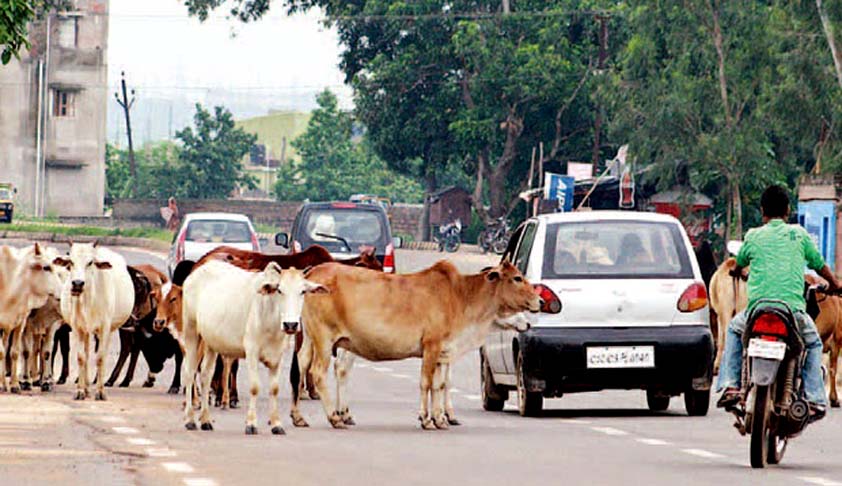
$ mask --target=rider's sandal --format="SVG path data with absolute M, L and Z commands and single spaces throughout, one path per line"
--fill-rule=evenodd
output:
M 726 388 L 717 403 L 717 408 L 725 408 L 727 409 L 736 406 L 740 401 L 740 390 L 736 388 Z
M 826 416 L 826 407 L 822 405 L 819 405 L 811 403 L 809 404 L 810 414 L 809 419 L 809 423 L 812 423 L 822 419 Z

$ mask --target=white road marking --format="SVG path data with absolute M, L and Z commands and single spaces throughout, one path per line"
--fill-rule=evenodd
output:
M 140 432 L 136 429 L 137 428 L 117 426 L 119 427 L 112 427 L 113 431 L 119 434 L 137 434 Z
M 143 438 L 134 437 L 130 437 L 126 439 L 128 443 L 132 444 L 133 445 L 144 446 L 148 446 L 155 445 L 155 442 L 149 439 Z
M 409 379 L 411 377 L 409 376 L 404 374 L 396 373 L 390 373 L 390 377 L 391 376 L 395 378 L 405 379 Z
M 590 424 L 593 422 L 589 420 L 577 419 L 564 419 L 563 421 L 564 423 L 581 424 Z
M 457 388 L 450 388 L 450 392 L 453 393 L 462 393 L 460 392 L 462 391 Z
M 799 478 L 808 483 L 820 486 L 842 486 L 842 483 L 835 481 L 830 480 L 820 477 L 803 477 Z
M 669 445 L 669 442 L 658 439 L 644 438 L 637 438 L 636 441 L 643 444 L 647 445 L 656 446 L 660 446 Z
M 708 459 L 720 459 L 726 457 L 722 455 L 715 453 L 700 449 L 682 449 L 681 451 L 688 454 Z
M 386 367 L 373 366 L 372 369 L 379 372 L 390 372 L 394 371 L 390 368 Z
M 184 478 L 183 483 L 187 486 L 215 486 L 218 484 L 214 480 L 207 478 Z
M 168 472 L 181 473 L 191 473 L 194 471 L 193 467 L 186 463 L 182 462 L 165 462 L 161 464 Z
M 99 417 L 99 420 L 103 422 L 110 423 L 123 423 L 126 421 L 124 418 L 115 416 L 102 416 L 104 417 Z
M 610 427 L 591 427 L 591 430 L 602 433 L 607 435 L 616 436 L 624 436 L 629 434 L 622 430 Z
M 178 456 L 176 452 L 166 448 L 147 448 L 146 453 L 151 457 L 173 457 Z
M 481 396 L 479 395 L 471 395 L 465 394 L 464 397 L 465 398 L 469 400 L 474 400 L 476 401 L 481 400 Z

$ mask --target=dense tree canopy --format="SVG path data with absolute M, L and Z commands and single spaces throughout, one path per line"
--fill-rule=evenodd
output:
M 61 9 L 67 7 L 68 0 L 3 0 L 0 4 L 0 44 L 3 48 L 0 52 L 0 64 L 8 64 L 12 57 L 18 57 L 21 49 L 29 47 L 28 35 L 29 23 L 45 12 L 51 9 Z

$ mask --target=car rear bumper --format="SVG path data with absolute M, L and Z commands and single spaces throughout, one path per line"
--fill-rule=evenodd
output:
M 595 391 L 605 389 L 654 389 L 674 393 L 679 393 L 690 389 L 703 390 L 710 389 L 714 351 L 713 338 L 708 326 L 686 326 L 619 328 L 534 328 L 518 336 L 519 351 L 523 356 L 523 366 L 527 390 L 551 395 L 580 391 Z M 654 345 L 655 357 L 655 366 L 650 368 L 624 368 L 598 369 L 588 368 L 586 361 L 586 347 L 591 346 L 611 346 Z

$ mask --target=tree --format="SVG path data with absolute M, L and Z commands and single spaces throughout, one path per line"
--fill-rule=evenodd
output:
M 377 157 L 365 142 L 357 143 L 352 142 L 353 119 L 350 114 L 340 110 L 336 96 L 331 91 L 326 90 L 317 96 L 318 108 L 313 111 L 306 131 L 291 143 L 301 158 L 300 163 L 290 163 L 280 168 L 275 189 L 276 197 L 283 200 L 343 200 L 356 193 L 372 193 L 388 197 L 395 201 L 418 202 L 421 198 L 421 187 L 416 181 L 391 171 L 382 160 Z
M 179 169 L 182 197 L 195 198 L 228 198 L 237 187 L 256 188 L 254 179 L 243 172 L 242 159 L 256 141 L 256 136 L 236 127 L 231 113 L 223 107 L 217 106 L 212 114 L 197 103 L 194 118 L 195 128 L 187 127 L 176 133 L 176 138 L 181 141 L 182 147 L 179 157 L 180 165 Z
M 4 0 L 0 5 L 0 45 L 4 47 L 0 54 L 0 61 L 3 65 L 8 64 L 13 56 L 17 58 L 22 48 L 29 48 L 28 33 L 29 23 L 51 9 L 67 8 L 67 0 Z
M 186 197 L 184 190 L 187 186 L 183 179 L 191 176 L 188 171 L 184 170 L 179 160 L 181 150 L 179 146 L 171 142 L 160 142 L 148 144 L 136 152 L 137 174 L 136 180 L 131 177 L 129 166 L 128 151 L 116 148 L 110 144 L 106 146 L 106 195 L 107 199 L 134 197 L 164 199 L 171 196 L 180 197 Z

